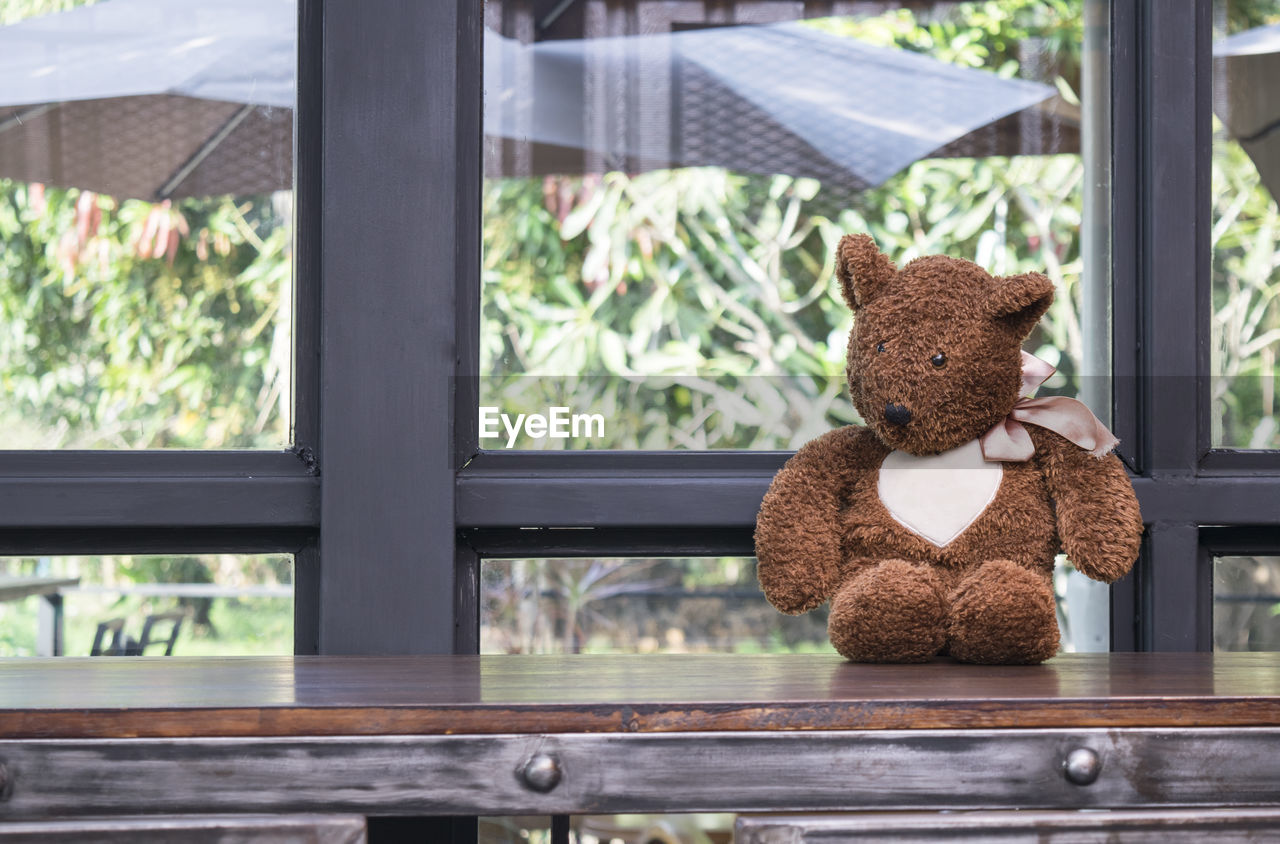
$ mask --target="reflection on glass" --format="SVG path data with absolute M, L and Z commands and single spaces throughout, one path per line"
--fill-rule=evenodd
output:
M 114 642 L 140 644 L 147 632 L 146 655 L 163 655 L 174 627 L 173 656 L 285 655 L 293 653 L 292 555 L 276 554 L 250 555 L 212 554 L 173 556 L 138 555 L 0 558 L 0 656 L 90 655 L 95 641 L 104 652 Z
M 1214 92 L 1212 201 L 1213 273 L 1212 285 L 1213 445 L 1253 449 L 1280 449 L 1276 394 L 1280 373 L 1277 369 L 1277 355 L 1280 351 L 1280 210 L 1275 199 L 1280 193 L 1280 0 L 1217 0 L 1215 7 Z
M 1213 579 L 1214 600 L 1213 609 L 1214 648 L 1220 651 L 1280 651 L 1280 556 L 1223 556 L 1215 559 Z
M 511 436 L 497 417 L 481 444 L 490 448 L 788 448 L 856 418 L 842 382 L 850 315 L 833 286 L 832 251 L 843 231 L 869 231 L 898 263 L 939 251 L 975 260 L 998 275 L 1045 270 L 1059 288 L 1058 302 L 1026 348 L 1060 367 L 1049 391 L 1081 393 L 1105 416 L 1108 372 L 1106 2 L 1011 0 L 988 4 L 920 3 L 886 11 L 852 3 L 825 4 L 834 16 L 800 19 L 809 4 L 762 2 L 713 3 L 636 0 L 633 14 L 615 16 L 603 0 L 582 0 L 541 18 L 526 4 L 489 0 L 486 5 L 484 225 L 481 404 L 510 417 Z M 556 408 L 605 418 L 604 436 L 537 435 L 516 420 Z
M 213 0 L 195 5 L 142 0 L 88 4 L 66 0 L 0 0 L 0 373 L 2 448 L 278 448 L 290 442 L 291 381 L 292 121 L 295 57 L 296 0 Z
M 551 653 L 834 652 L 826 638 L 826 607 L 802 616 L 783 616 L 767 603 L 757 583 L 753 558 L 690 558 L 682 559 L 573 559 L 485 560 L 481 569 L 481 653 Z

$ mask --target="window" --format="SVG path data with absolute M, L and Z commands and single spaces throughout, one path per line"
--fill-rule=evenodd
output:
M 626 17 L 610 17 L 607 4 L 586 0 L 546 16 L 528 4 L 490 0 L 486 5 L 485 120 L 480 351 L 481 446 L 491 449 L 791 449 L 835 426 L 858 421 L 845 389 L 845 343 L 852 317 L 832 282 L 835 243 L 847 231 L 868 231 L 897 262 L 940 251 L 973 256 L 1000 275 L 1044 269 L 1060 291 L 1054 307 L 1027 346 L 1059 367 L 1050 389 L 1107 401 L 1106 352 L 1109 348 L 1108 182 L 1105 18 L 1085 30 L 1085 11 L 1101 19 L 1106 4 L 1010 2 L 990 7 L 931 2 L 915 8 L 740 1 L 727 10 L 700 3 L 633 2 Z M 567 405 L 563 430 L 532 431 L 509 420 Z
M 1274 651 L 1280 649 L 1280 558 L 1263 556 L 1219 556 L 1214 559 L 1214 606 L 1213 617 L 1215 649 L 1230 651 Z
M 485 167 L 509 161 L 484 141 L 485 21 L 471 1 L 398 4 L 394 15 L 354 0 L 299 0 L 293 256 L 291 443 L 246 443 L 262 450 L 0 451 L 0 552 L 6 555 L 293 554 L 296 652 L 302 653 L 478 652 L 480 645 L 482 560 L 748 558 L 759 500 L 799 429 L 786 425 L 759 432 L 728 431 L 718 442 L 679 442 L 671 429 L 612 443 L 631 450 L 505 451 L 480 442 L 479 409 L 491 394 L 486 368 L 506 350 L 501 334 L 480 329 L 498 319 L 484 291 Z M 1275 305 L 1258 310 L 1275 278 L 1247 265 L 1273 207 L 1257 191 L 1268 177 L 1250 154 L 1253 135 L 1216 106 L 1239 89 L 1226 51 L 1215 68 L 1215 30 L 1223 39 L 1276 22 L 1270 4 L 1203 0 L 1083 3 L 1081 42 L 1104 40 L 1110 115 L 1108 200 L 1085 220 L 1110 219 L 1108 293 L 1080 304 L 1080 321 L 1109 316 L 1111 340 L 1101 348 L 1080 343 L 1079 369 L 1110 383 L 1110 410 L 1149 526 L 1138 570 L 1110 590 L 1110 645 L 1117 650 L 1208 650 L 1214 643 L 1214 558 L 1273 558 L 1280 547 L 1280 460 L 1269 432 L 1266 357 Z M 677 34 L 733 22 L 733 10 L 762 9 L 789 20 L 880 11 L 883 4 L 777 1 L 660 4 L 689 12 Z M 526 3 L 550 29 L 576 27 L 591 6 L 621 35 L 643 1 Z M 1237 334 L 1236 370 L 1215 344 L 1235 329 L 1221 318 L 1235 283 L 1247 293 L 1254 335 Z M 1254 183 L 1214 182 L 1214 161 L 1248 159 L 1259 171 Z M 808 202 L 792 183 L 777 198 Z M 503 32 L 521 45 L 536 41 L 531 32 Z M 773 181 L 757 180 L 766 197 L 753 208 L 765 208 Z
M 293 651 L 292 554 L 304 570 L 314 570 L 316 536 L 314 283 L 305 272 L 293 284 L 294 128 L 298 8 L 294 0 L 273 0 L 253 6 L 215 1 L 192 8 L 77 0 L 1 1 L 0 184 L 0 443 L 1 579 L 33 589 L 57 581 L 61 591 L 0 603 L 0 656 L 50 652 L 88 655 L 98 621 L 118 621 L 121 634 L 139 640 L 146 625 L 179 612 L 177 654 Z M 313 618 L 314 606 L 303 600 L 297 612 Z
M 1280 2 L 1249 3 L 1220 0 L 1214 4 L 1214 40 L 1213 152 L 1211 181 L 1212 225 L 1212 348 L 1213 446 L 1244 449 L 1280 449 L 1276 399 L 1277 353 L 1280 348 L 1280 304 L 1276 298 L 1280 279 L 1280 217 L 1276 197 L 1280 193 L 1274 104 L 1277 100 L 1275 69 L 1280 58 L 1275 48 L 1280 35 Z
M 0 362 L 5 400 L 0 410 L 4 449 L 282 448 L 290 443 L 291 397 L 292 121 L 297 7 L 291 0 L 278 0 L 245 10 L 226 2 L 206 4 L 199 15 L 184 9 L 36 0 L 1 4 L 5 85 L 0 97 L 0 320 Z M 164 38 L 145 39 L 148 28 L 163 29 Z
M 1027 346 L 1059 367 L 1047 390 L 1081 395 L 1107 417 L 1111 402 L 1109 24 L 1106 2 L 969 4 L 937 2 L 910 8 L 741 1 L 730 8 L 636 0 L 622 17 L 589 0 L 546 12 L 525 4 L 492 0 L 486 5 L 483 214 L 479 382 L 481 462 L 506 463 L 502 450 L 628 449 L 641 450 L 791 449 L 836 425 L 858 421 L 844 386 L 844 344 L 852 318 L 831 282 L 834 244 L 845 231 L 870 231 L 895 260 L 939 251 L 970 255 L 1002 273 L 1043 268 L 1059 288 L 1056 305 Z M 1107 591 L 1089 588 L 1068 567 L 1058 580 L 1077 606 L 1064 625 L 1066 648 L 1104 649 L 1109 645 Z M 769 469 L 783 457 L 699 456 L 702 466 Z M 617 464 L 640 470 L 659 465 L 653 453 Z M 518 420 L 542 412 L 550 422 L 534 432 Z M 847 94 L 848 79 L 858 79 L 858 97 Z
M 710 402 L 698 408 L 681 391 L 679 365 L 713 386 L 724 375 L 700 344 L 693 362 L 675 363 L 668 371 L 626 345 L 643 301 L 636 268 L 649 258 L 630 237 L 604 232 L 599 209 L 629 214 L 627 189 L 677 159 L 664 136 L 645 146 L 644 129 L 629 135 L 626 78 L 640 79 L 665 127 L 683 128 L 664 91 L 679 91 L 673 44 L 757 17 L 752 23 L 885 11 L 855 4 L 731 3 L 703 19 L 701 4 L 567 4 L 552 21 L 523 5 L 488 3 L 486 93 L 555 90 L 590 107 L 556 113 L 582 123 L 588 139 L 539 139 L 537 119 L 527 111 L 485 112 L 485 121 L 516 121 L 485 137 L 481 278 L 461 276 L 467 306 L 462 371 L 476 376 L 458 393 L 456 498 L 464 571 L 476 572 L 481 558 L 749 555 L 756 506 L 786 453 L 746 450 L 791 447 L 808 436 L 786 423 L 741 430 L 722 427 L 714 439 L 687 437 L 689 420 L 715 418 Z M 1224 150 L 1231 125 L 1222 120 L 1215 160 L 1198 141 L 1214 132 L 1214 45 L 1212 3 L 1075 4 L 1084 67 L 1111 119 L 1094 122 L 1080 142 L 1109 165 L 1083 226 L 1076 267 L 1100 260 L 1111 285 L 1080 286 L 1074 318 L 1094 332 L 1059 364 L 1097 379 L 1063 385 L 1087 395 L 1105 418 L 1110 412 L 1149 527 L 1136 571 L 1110 590 L 1108 640 L 1117 649 L 1206 649 L 1213 646 L 1213 550 L 1241 530 L 1267 548 L 1280 548 L 1275 526 L 1280 461 L 1268 448 L 1272 271 L 1229 307 L 1224 293 L 1246 262 L 1240 243 L 1267 255 L 1265 199 L 1213 187 L 1213 167 L 1226 156 L 1242 164 L 1240 150 Z M 591 453 L 592 442 L 479 439 L 471 410 L 511 400 L 519 413 L 557 398 L 630 389 L 625 407 L 637 416 L 624 435 L 602 445 L 635 450 Z M 663 60 L 638 58 L 613 89 L 608 63 L 574 76 L 566 92 L 537 70 L 540 55 L 571 63 L 576 38 L 666 32 Z M 1244 307 L 1254 333 L 1237 344 L 1247 377 L 1209 352 L 1222 346 L 1226 309 Z M 577 334 L 563 280 L 578 282 L 594 330 Z M 556 261 L 535 268 L 522 236 L 551 238 Z M 794 199 L 795 182 L 759 181 L 761 201 Z M 904 13 L 942 18 L 974 6 L 918 3 Z M 825 370 L 780 367 L 783 377 L 812 373 L 809 401 L 823 396 Z M 821 261 L 821 237 L 799 238 L 795 260 Z M 1244 19 L 1252 28 L 1272 22 L 1267 3 L 1250 4 Z M 591 305 L 589 289 L 608 288 L 613 315 Z M 477 615 L 476 597 L 460 605 L 468 631 Z M 752 284 L 721 282 L 721 292 L 745 297 Z M 977 254 L 974 240 L 936 241 Z M 825 426 L 845 421 L 812 403 Z M 522 207 L 516 229 L 495 224 Z M 522 281 L 508 290 L 500 282 L 502 271 Z M 709 306 L 698 302 L 680 311 L 698 316 Z M 554 329 L 540 346 L 536 323 Z M 538 271 L 557 281 L 535 289 Z M 799 301 L 809 290 L 801 285 L 788 293 Z
M 796 434 L 787 427 L 756 440 L 730 431 L 715 450 L 677 440 L 668 430 L 628 451 L 568 449 L 539 453 L 481 447 L 478 418 L 493 350 L 481 322 L 493 319 L 483 291 L 484 167 L 495 160 L 482 129 L 485 23 L 469 3 L 406 4 L 395 16 L 378 15 L 362 4 L 299 2 L 293 323 L 292 442 L 287 449 L 252 451 L 6 451 L 0 455 L 0 536 L 5 554 L 282 553 L 294 555 L 298 652 L 407 652 L 479 649 L 481 559 L 747 557 L 760 496 Z M 1148 521 L 1148 538 L 1136 573 L 1111 590 L 1111 646 L 1120 649 L 1187 649 L 1212 647 L 1213 555 L 1275 555 L 1280 463 L 1275 451 L 1246 449 L 1265 418 L 1263 376 L 1250 389 L 1251 422 L 1231 429 L 1230 405 L 1214 405 L 1214 260 L 1228 273 L 1241 254 L 1214 233 L 1214 204 L 1230 209 L 1229 192 L 1213 193 L 1214 27 L 1226 36 L 1244 28 L 1203 0 L 1185 3 L 1114 3 L 1082 21 L 1086 32 L 1107 42 L 1110 106 L 1110 293 L 1079 312 L 1110 314 L 1112 341 L 1098 355 L 1107 358 L 1112 415 Z M 716 3 L 715 20 L 679 20 L 691 36 L 709 31 L 702 23 L 734 23 L 726 7 L 770 9 L 776 19 L 865 13 L 860 4 Z M 576 26 L 592 3 L 568 3 L 551 28 Z M 1214 436 L 1215 407 L 1225 407 L 1221 429 L 1245 431 L 1249 440 Z M 636 2 L 608 6 L 620 34 Z M 504 33 L 521 44 L 534 42 L 531 33 Z M 535 4 L 545 18 L 558 4 Z

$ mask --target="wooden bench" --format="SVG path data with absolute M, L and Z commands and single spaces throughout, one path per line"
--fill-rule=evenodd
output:
M 1142 809 L 1256 807 L 1280 804 L 1280 654 L 1068 654 L 1036 667 L 978 667 L 941 661 L 921 666 L 856 666 L 826 655 L 741 656 L 715 655 L 166 659 L 25 659 L 0 662 L 0 820 L 119 814 L 310 812 L 380 815 L 604 814 L 628 812 L 1069 809 Z

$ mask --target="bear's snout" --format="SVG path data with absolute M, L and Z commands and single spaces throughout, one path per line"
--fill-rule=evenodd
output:
M 910 422 L 912 418 L 912 413 L 906 406 L 889 402 L 885 405 L 885 411 L 884 415 L 887 422 L 900 426 L 904 426 Z

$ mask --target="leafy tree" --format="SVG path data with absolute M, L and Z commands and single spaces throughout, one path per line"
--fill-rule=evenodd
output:
M 158 448 L 283 447 L 288 441 L 291 357 L 289 338 L 290 229 L 270 199 L 191 199 L 174 204 L 116 200 L 85 191 L 0 181 L 0 380 L 7 398 L 0 415 L 8 434 L 6 447 Z

